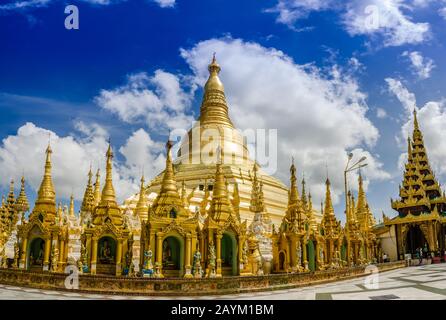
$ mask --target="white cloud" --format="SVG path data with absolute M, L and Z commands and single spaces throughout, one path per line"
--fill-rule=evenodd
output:
M 164 8 L 170 8 L 175 6 L 176 0 L 152 0 L 155 2 L 161 7 Z
M 440 16 L 446 20 L 446 7 L 439 9 L 438 13 L 439 13 Z
M 420 52 L 416 51 L 411 52 L 406 51 L 401 55 L 409 58 L 413 72 L 421 79 L 426 79 L 430 77 L 431 73 L 431 72 L 435 67 L 435 65 L 432 59 L 423 57 Z
M 4 11 L 21 10 L 29 8 L 33 8 L 44 7 L 48 5 L 49 3 L 53 1 L 53 0 L 28 0 L 23 1 L 17 1 L 4 4 L 0 5 L 0 11 Z
M 277 4 L 272 8 L 265 10 L 265 12 L 278 13 L 277 22 L 285 24 L 294 29 L 294 24 L 297 20 L 308 17 L 309 14 L 313 11 L 320 11 L 325 10 L 329 8 L 333 2 L 332 0 L 278 0 Z
M 429 23 L 423 23 L 413 22 L 411 17 L 406 13 L 412 8 L 402 0 L 352 0 L 347 5 L 347 9 L 343 16 L 343 20 L 346 28 L 350 35 L 370 35 L 368 36 L 378 35 L 382 36 L 384 46 L 398 46 L 406 44 L 417 44 L 426 41 L 430 36 L 430 27 Z
M 231 117 L 240 129 L 254 128 L 278 129 L 278 153 L 279 171 L 276 175 L 284 181 L 289 179 L 289 160 L 293 154 L 301 174 L 303 170 L 317 202 L 324 195 L 325 167 L 327 163 L 336 198 L 343 191 L 342 173 L 346 160 L 346 150 L 361 149 L 375 145 L 379 135 L 378 131 L 366 116 L 368 107 L 365 101 L 366 95 L 359 90 L 358 83 L 335 66 L 330 70 L 328 75 L 316 67 L 298 65 L 282 52 L 272 48 L 266 48 L 254 43 L 228 38 L 226 39 L 213 39 L 201 42 L 189 50 L 182 50 L 182 54 L 196 75 L 196 82 L 202 86 L 207 77 L 207 68 L 212 52 L 217 52 L 217 58 L 222 68 L 221 77 L 225 86 Z M 370 164 L 375 163 L 364 171 L 369 179 L 385 179 L 389 177 L 375 157 L 369 154 Z M 360 157 L 359 150 L 356 156 Z
M 422 107 L 417 109 L 417 115 L 419 124 L 423 133 L 424 141 L 428 152 L 429 160 L 436 174 L 446 176 L 446 164 L 444 160 L 446 156 L 446 140 L 442 137 L 446 136 L 446 126 L 443 125 L 446 121 L 446 104 L 444 100 L 439 101 L 432 101 L 428 102 Z M 400 81 L 397 81 L 396 89 L 394 93 L 402 103 L 405 111 L 405 120 L 400 132 L 396 137 L 397 140 L 400 144 L 401 149 L 404 151 L 401 155 L 398 162 L 400 169 L 403 169 L 407 156 L 407 137 L 411 137 L 413 129 L 413 112 L 416 102 L 415 95 L 402 85 Z
M 381 119 L 386 118 L 387 116 L 387 112 L 382 108 L 377 108 L 376 116 Z
M 411 114 L 416 106 L 416 98 L 414 94 L 408 91 L 406 87 L 402 84 L 400 80 L 398 80 L 391 78 L 386 78 L 385 81 L 387 82 L 389 91 L 397 97 L 397 98 L 402 104 L 406 112 L 406 114 Z
M 62 137 L 49 130 L 39 127 L 32 123 L 27 123 L 18 129 L 17 134 L 6 137 L 2 142 L 0 149 L 0 181 L 6 185 L 11 177 L 17 181 L 24 172 L 29 185 L 36 191 L 40 185 L 43 174 L 46 149 L 49 137 L 53 151 L 52 158 L 53 167 L 52 172 L 57 199 L 68 199 L 73 191 L 75 199 L 82 199 L 87 179 L 87 174 L 91 163 L 95 170 L 99 165 L 102 173 L 102 186 L 105 173 L 105 154 L 108 145 L 107 138 L 107 131 L 97 124 L 88 125 L 79 121 L 75 126 L 79 133 L 79 138 L 75 135 Z M 120 201 L 137 191 L 143 163 L 146 177 L 152 177 L 162 169 L 163 156 L 159 154 L 160 146 L 152 141 L 150 137 L 144 130 L 140 129 L 132 134 L 119 150 L 123 158 L 123 162 L 117 159 L 117 152 L 115 148 L 114 170 L 113 180 L 118 199 Z
M 194 87 L 191 88 L 189 92 L 184 91 L 180 83 L 180 77 L 161 70 L 156 70 L 152 77 L 143 72 L 131 75 L 127 77 L 127 81 L 124 85 L 114 89 L 108 90 L 102 90 L 94 100 L 99 106 L 111 112 L 116 114 L 124 121 L 130 123 L 136 123 L 143 118 L 150 129 L 159 130 L 170 130 L 180 128 L 187 129 L 193 121 L 193 116 L 188 114 L 193 96 Z
M 56 2 L 56 0 L 24 0 L 20 1 L 12 1 L 8 3 L 0 5 L 0 11 L 17 11 L 31 9 L 35 8 L 46 7 L 51 4 Z M 94 5 L 103 6 L 124 2 L 128 0 L 78 0 L 87 3 Z M 152 0 L 155 2 L 162 8 L 171 8 L 175 6 L 175 0 Z

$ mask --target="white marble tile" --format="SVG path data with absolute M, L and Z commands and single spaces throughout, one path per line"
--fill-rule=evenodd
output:
M 373 297 L 388 295 L 394 295 L 398 297 L 403 300 L 441 300 L 445 299 L 445 296 L 438 294 L 433 293 L 423 290 L 411 287 L 404 288 L 400 288 L 383 290 L 370 291 L 351 293 L 347 293 L 333 294 L 332 297 L 333 300 L 369 300 Z

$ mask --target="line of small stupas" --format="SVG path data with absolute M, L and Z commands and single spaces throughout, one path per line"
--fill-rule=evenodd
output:
M 375 263 L 379 250 L 373 230 L 374 220 L 366 199 L 361 174 L 359 178 L 358 200 L 349 192 L 345 226 L 336 218 L 332 203 L 329 178 L 326 182 L 325 204 L 321 203 L 322 221 L 317 221 L 314 216 L 311 195 L 306 193 L 304 179 L 302 183 L 302 197 L 298 192 L 295 163 L 289 168 L 291 173 L 288 208 L 279 227 L 272 225 L 263 201 L 263 184 L 257 175 L 258 167 L 254 164 L 250 210 L 253 215 L 252 223 L 241 221 L 234 203 L 228 192 L 228 183 L 221 169 L 221 163 L 217 162 L 212 197 L 205 216 L 199 211 L 193 212 L 188 206 L 186 193 L 178 191 L 171 155 L 172 142 L 166 144 L 166 167 L 164 171 L 161 189 L 152 205 L 148 205 L 145 193 L 145 180 L 142 176 L 138 204 L 132 213 L 117 204 L 112 178 L 112 164 L 113 154 L 110 144 L 106 154 L 106 174 L 104 187 L 100 191 L 100 173 L 96 173 L 96 183 L 92 183 L 93 173 L 89 171 L 87 184 L 79 213 L 75 215 L 73 195 L 68 206 L 56 205 L 56 194 L 52 180 L 51 146 L 47 148 L 44 174 L 33 209 L 27 218 L 29 207 L 25 191 L 25 180 L 22 176 L 20 194 L 15 198 L 13 181 L 7 199 L 3 199 L 0 209 L 0 248 L 3 268 L 37 269 L 54 272 L 64 272 L 66 265 L 76 265 L 80 272 L 95 274 L 99 273 L 120 275 L 156 277 L 174 276 L 191 277 L 217 277 L 227 274 L 223 269 L 224 252 L 222 239 L 226 235 L 233 235 L 231 275 L 258 275 L 271 272 L 301 272 Z M 165 239 L 176 236 L 180 244 L 180 263 L 172 274 L 166 263 L 168 252 Z

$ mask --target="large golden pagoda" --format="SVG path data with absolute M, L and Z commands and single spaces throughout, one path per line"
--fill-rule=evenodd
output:
M 399 189 L 399 193 L 400 199 L 396 200 L 391 199 L 391 205 L 394 210 L 398 211 L 398 216 L 390 220 L 384 215 L 384 224 L 387 226 L 395 226 L 396 230 L 397 248 L 397 254 L 398 258 L 402 259 L 404 254 L 414 254 L 418 248 L 425 248 L 430 252 L 444 251 L 446 246 L 445 242 L 446 202 L 446 197 L 439 184 L 429 163 L 426 149 L 424 145 L 423 135 L 419 127 L 416 110 L 414 110 L 413 115 L 414 126 L 412 135 L 412 139 L 408 137 L 408 147 L 407 162 L 405 166 L 403 182 Z
M 182 189 L 186 196 L 182 195 L 187 201 L 192 211 L 201 210 L 209 206 L 214 184 L 214 179 L 216 167 L 217 149 L 221 148 L 223 153 L 221 170 L 228 184 L 231 201 L 239 204 L 236 208 L 241 220 L 252 221 L 254 216 L 250 208 L 254 161 L 250 159 L 247 147 L 240 131 L 235 128 L 229 116 L 223 85 L 219 77 L 220 67 L 214 57 L 208 68 L 209 76 L 204 88 L 204 92 L 198 120 L 182 141 L 174 163 L 174 169 L 178 189 Z M 273 224 L 280 225 L 284 213 L 287 209 L 288 189 L 280 180 L 265 173 L 259 168 L 257 174 L 262 177 L 265 208 Z M 148 202 L 151 205 L 158 194 L 162 184 L 163 172 L 150 182 L 145 190 Z M 135 209 L 139 198 L 138 193 L 125 201 L 125 207 Z M 315 212 L 316 217 L 320 219 L 319 213 Z

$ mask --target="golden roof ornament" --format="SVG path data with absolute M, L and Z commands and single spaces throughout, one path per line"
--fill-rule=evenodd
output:
M 204 92 L 202 104 L 200 110 L 200 117 L 199 119 L 201 124 L 208 124 L 212 123 L 225 125 L 234 128 L 228 114 L 228 107 L 226 101 L 224 90 L 224 87 L 218 75 L 221 69 L 216 60 L 215 53 L 212 60 L 208 67 L 209 73 L 209 77 L 204 87 Z
M 117 206 L 116 197 L 112 179 L 113 153 L 110 141 L 109 140 L 109 144 L 108 149 L 106 153 L 106 174 L 105 183 L 102 191 L 101 200 L 100 204 L 103 206 Z
M 141 221 L 146 221 L 148 218 L 148 208 L 147 201 L 145 193 L 145 189 L 144 185 L 145 183 L 144 174 L 142 174 L 140 182 L 140 189 L 138 201 L 135 212 L 139 217 Z
M 298 203 L 300 199 L 299 198 L 298 190 L 297 187 L 296 168 L 294 164 L 294 158 L 292 158 L 292 163 L 290 169 L 291 176 L 290 181 L 290 186 L 289 201 L 289 205 L 292 205 Z
M 230 216 L 234 214 L 232 206 L 229 200 L 228 193 L 225 181 L 225 177 L 222 170 L 222 164 L 223 150 L 219 147 L 217 153 L 218 157 L 216 167 L 215 179 L 214 183 L 213 192 L 212 198 L 209 210 L 209 214 L 216 222 L 226 221 Z
M 92 183 L 92 179 L 93 173 L 92 175 L 91 165 L 88 174 L 88 180 L 83 199 L 81 206 L 81 211 L 84 212 L 90 212 L 90 214 L 93 210 L 95 205 L 95 201 Z
M 27 196 L 25 190 L 25 178 L 26 177 L 22 176 L 21 181 L 21 189 L 19 195 L 16 200 L 16 202 L 15 204 L 18 211 L 23 213 L 28 211 L 29 209 L 29 204 Z
M 262 187 L 263 183 L 259 183 L 257 173 L 258 175 L 258 164 L 254 162 L 253 170 L 252 189 L 251 193 L 251 197 L 250 210 L 255 213 L 261 212 L 265 212 L 265 207 L 263 197 L 263 192 Z
M 98 167 L 96 175 L 96 180 L 94 184 L 94 205 L 96 206 L 100 203 L 101 199 L 100 179 L 100 170 Z
M 70 218 L 74 218 L 75 217 L 74 202 L 74 197 L 72 193 L 70 197 L 69 215 Z
M 165 207 L 174 207 L 179 215 L 187 216 L 187 213 L 183 206 L 183 203 L 178 191 L 176 182 L 175 177 L 172 159 L 171 150 L 173 146 L 172 141 L 168 140 L 166 144 L 166 167 L 164 171 L 160 191 L 153 203 L 151 210 L 155 215 L 161 215 L 170 214 L 165 212 Z
M 51 159 L 52 151 L 51 146 L 49 143 L 46 152 L 46 156 L 44 174 L 41 184 L 37 193 L 37 198 L 31 215 L 44 215 L 44 223 L 47 223 L 51 225 L 55 222 L 57 212 L 56 207 L 56 196 L 52 179 L 52 173 L 51 175 L 52 166 Z

